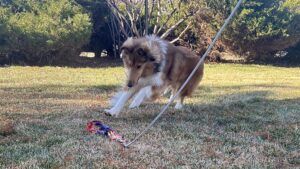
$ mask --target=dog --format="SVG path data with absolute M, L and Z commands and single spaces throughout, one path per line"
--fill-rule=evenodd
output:
M 137 38 L 128 38 L 121 47 L 121 52 L 120 57 L 122 58 L 127 76 L 126 84 L 122 91 L 118 93 L 112 98 L 111 103 L 112 108 L 104 111 L 109 115 L 118 116 L 129 99 L 133 98 L 132 102 L 129 107 L 131 108 L 138 107 L 146 100 L 150 100 L 152 101 L 162 95 L 166 89 L 170 88 L 172 93 L 170 99 L 176 93 L 188 77 L 200 59 L 199 57 L 187 48 L 179 46 L 176 46 L 154 35 L 149 35 L 149 36 Z M 184 100 L 184 98 L 191 95 L 203 78 L 204 70 L 204 66 L 203 62 L 194 75 L 184 88 L 179 94 L 179 98 L 176 102 L 175 109 L 182 109 Z

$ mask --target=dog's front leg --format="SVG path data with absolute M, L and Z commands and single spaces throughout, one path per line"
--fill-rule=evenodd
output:
M 128 99 L 132 96 L 133 92 L 130 90 L 128 91 L 123 91 L 115 105 L 110 109 L 106 109 L 105 112 L 113 116 L 118 116 L 121 111 L 123 108 Z
M 121 97 L 125 91 L 122 90 L 122 91 L 117 92 L 111 99 L 109 103 L 111 107 L 115 106 L 116 105 L 118 101 Z
M 126 103 L 136 92 L 137 91 L 140 89 L 140 86 L 136 86 L 124 91 L 122 91 L 118 99 L 118 100 L 114 106 L 110 109 L 105 109 L 105 112 L 109 114 L 110 115 L 114 116 L 118 116 L 119 114 L 122 110 Z
M 147 86 L 147 87 L 142 88 L 134 97 L 132 102 L 129 107 L 130 108 L 135 108 L 140 106 L 140 104 L 142 104 L 145 99 L 146 98 L 150 98 L 152 92 L 151 91 L 151 86 Z

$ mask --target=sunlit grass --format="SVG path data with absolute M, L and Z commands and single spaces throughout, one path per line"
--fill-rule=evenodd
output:
M 144 105 L 140 108 L 131 110 L 126 108 L 119 118 L 106 117 L 103 113 L 103 109 L 108 107 L 108 100 L 121 86 L 125 77 L 122 67 L 88 68 L 32 67 L 14 67 L 0 68 L 0 117 L 12 120 L 15 127 L 15 133 L 6 136 L 0 135 L 0 168 L 104 168 L 156 168 L 163 167 L 220 168 L 238 167 L 245 168 L 292 168 L 300 165 L 300 129 L 300 68 L 287 68 L 267 66 L 232 64 L 206 65 L 204 78 L 193 97 L 187 99 L 184 111 L 176 111 L 171 107 L 150 132 L 146 133 L 139 141 L 129 149 L 123 151 L 118 145 L 103 137 L 90 135 L 85 130 L 85 124 L 90 120 L 101 120 L 115 129 L 130 140 L 153 119 L 163 104 L 167 102 L 167 98 L 161 98 L 156 103 Z

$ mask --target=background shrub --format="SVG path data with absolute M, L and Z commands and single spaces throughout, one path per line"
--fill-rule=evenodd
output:
M 254 1 L 245 1 L 235 17 L 225 31 L 215 47 L 215 51 L 219 52 L 226 51 L 232 51 L 239 54 L 249 61 L 264 61 L 262 62 L 278 60 L 277 59 L 275 54 L 283 50 L 291 52 L 298 48 L 293 47 L 300 42 L 300 0 L 275 0 L 271 1 L 267 0 L 256 0 Z M 237 0 L 226 0 L 222 1 L 216 0 L 204 0 L 205 2 L 202 7 L 204 10 L 196 16 L 194 24 L 190 32 L 186 36 L 185 41 L 193 47 L 197 51 L 203 51 L 204 46 L 208 46 L 212 38 L 222 25 L 237 2 Z
M 68 62 L 74 59 L 82 48 L 87 51 L 96 53 L 99 58 L 102 52 L 106 52 L 112 58 L 118 58 L 118 50 L 120 45 L 126 37 L 122 36 L 120 29 L 122 25 L 112 12 L 106 1 L 100 0 L 26 0 L 0 0 L 0 64 L 8 60 L 12 63 L 47 64 L 55 62 Z M 222 60 L 223 52 L 228 52 L 227 57 L 233 52 L 240 54 L 249 61 L 269 62 L 286 60 L 299 62 L 300 27 L 300 0 L 254 0 L 252 1 L 245 1 L 215 47 L 208 59 L 212 61 Z M 157 35 L 162 35 L 179 21 L 185 19 L 176 28 L 168 33 L 164 38 L 171 41 L 177 39 L 174 44 L 187 46 L 199 54 L 203 53 L 211 42 L 212 38 L 224 22 L 238 0 L 194 0 L 188 1 L 172 0 L 173 4 L 162 0 L 159 6 L 153 8 L 152 16 L 149 20 L 149 33 L 155 33 L 155 27 Z M 134 12 L 139 15 L 135 25 L 138 33 L 143 34 L 144 21 L 143 1 L 136 1 L 140 6 L 135 6 L 136 12 L 132 7 L 124 8 L 120 4 L 124 0 L 116 0 L 115 3 L 119 5 L 124 15 L 122 22 L 126 31 L 130 32 L 130 17 L 124 14 Z M 277 53 L 286 53 L 286 50 L 289 54 L 283 57 Z M 132 5 L 136 5 L 131 1 L 127 0 Z M 153 0 L 154 4 L 159 0 Z
M 18 1 L 7 2 L 0 7 L 0 24 L 1 34 L 6 35 L 1 37 L 0 43 L 1 47 L 1 56 L 7 58 L 12 62 L 23 62 L 36 64 L 51 63 L 56 60 L 67 60 L 77 55 L 81 47 L 87 43 L 88 43 L 91 32 L 92 25 L 89 17 L 78 4 L 71 0 L 59 0 L 61 1 L 51 0 L 46 1 L 40 0 Z
M 288 0 L 284 1 L 280 0 L 275 0 L 271 1 L 267 0 L 256 0 L 254 1 L 247 1 L 240 13 L 235 19 L 232 24 L 227 30 L 223 39 L 227 46 L 232 49 L 247 56 L 247 60 L 263 60 L 274 59 L 275 54 L 279 51 L 284 50 L 297 44 L 300 39 L 300 22 L 299 7 L 299 0 Z M 294 6 L 298 3 L 298 9 Z

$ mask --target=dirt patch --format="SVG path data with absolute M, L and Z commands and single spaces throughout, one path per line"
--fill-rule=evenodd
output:
M 0 135 L 5 136 L 7 136 L 13 134 L 14 130 L 14 128 L 13 121 L 4 116 L 0 116 Z

